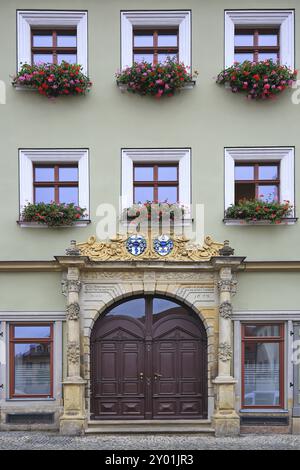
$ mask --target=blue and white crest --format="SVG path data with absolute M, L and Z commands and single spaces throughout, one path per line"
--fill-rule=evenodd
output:
M 146 241 L 144 237 L 140 235 L 132 235 L 127 239 L 126 246 L 127 250 L 131 255 L 138 256 L 142 254 L 145 250 L 147 245 Z
M 172 240 L 166 235 L 162 235 L 155 239 L 154 240 L 154 249 L 156 253 L 162 256 L 167 256 L 172 250 L 174 246 L 174 244 Z

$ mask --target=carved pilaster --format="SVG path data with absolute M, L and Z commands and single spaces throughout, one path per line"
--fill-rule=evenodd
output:
M 220 315 L 222 318 L 231 320 L 232 316 L 232 305 L 230 302 L 226 301 L 225 301 L 223 302 L 222 302 L 219 308 L 219 311 Z
M 80 311 L 80 307 L 78 303 L 72 303 L 68 305 L 66 310 L 67 310 L 66 314 L 67 318 L 68 321 L 72 321 L 70 320 L 76 321 L 79 319 Z
M 219 360 L 223 362 L 227 362 L 231 360 L 233 352 L 232 349 L 232 347 L 229 343 L 225 342 L 224 342 L 219 344 L 218 353 Z
M 72 363 L 73 364 L 79 364 L 80 360 L 80 348 L 79 343 L 75 342 L 69 342 L 67 346 L 67 355 L 68 361 Z

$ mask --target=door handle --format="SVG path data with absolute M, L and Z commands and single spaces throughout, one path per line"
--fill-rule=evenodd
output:
M 157 379 L 162 377 L 162 374 L 160 374 L 156 372 L 154 374 L 154 380 L 158 380 Z
M 140 372 L 139 376 L 141 381 L 142 380 L 144 379 L 144 373 L 142 372 Z

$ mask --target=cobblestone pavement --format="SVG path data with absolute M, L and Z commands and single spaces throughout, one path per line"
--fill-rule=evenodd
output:
M 57 433 L 43 432 L 24 432 L 12 431 L 10 432 L 0 432 L 0 449 L 5 450 L 118 450 L 205 450 L 236 450 L 240 449 L 251 450 L 261 449 L 270 450 L 280 449 L 281 450 L 300 450 L 300 436 L 284 435 L 248 435 L 235 438 L 219 438 L 196 435 L 189 436 L 185 435 L 115 435 L 98 435 L 77 437 L 61 436 Z

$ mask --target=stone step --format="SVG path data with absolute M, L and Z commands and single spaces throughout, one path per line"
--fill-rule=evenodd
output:
M 95 420 L 88 422 L 88 427 L 85 431 L 86 434 L 102 434 L 113 433 L 117 434 L 124 433 L 195 433 L 210 435 L 214 434 L 214 430 L 211 426 L 211 421 L 207 420 Z

